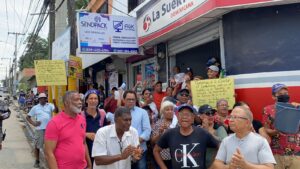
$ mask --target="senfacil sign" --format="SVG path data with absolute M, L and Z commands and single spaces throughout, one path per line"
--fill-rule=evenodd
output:
M 103 14 L 93 13 L 79 12 L 77 16 L 78 36 L 78 40 L 79 48 L 81 53 L 117 53 L 134 54 L 138 53 L 138 44 L 137 31 L 136 18 L 123 16 L 118 16 Z

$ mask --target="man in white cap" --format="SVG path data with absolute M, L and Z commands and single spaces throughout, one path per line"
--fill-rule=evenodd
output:
M 34 166 L 35 168 L 39 168 L 39 150 L 43 148 L 44 140 L 44 136 L 46 127 L 51 118 L 52 114 L 52 112 L 58 112 L 57 106 L 56 105 L 54 100 L 54 104 L 48 103 L 47 102 L 47 97 L 45 93 L 40 93 L 38 97 L 40 103 L 36 105 L 31 109 L 26 118 L 29 123 L 34 126 L 35 126 L 35 156 L 36 160 Z M 33 121 L 31 117 L 35 117 Z
M 219 74 L 219 67 L 214 65 L 212 65 L 207 68 L 207 73 L 208 79 L 214 79 L 218 78 Z

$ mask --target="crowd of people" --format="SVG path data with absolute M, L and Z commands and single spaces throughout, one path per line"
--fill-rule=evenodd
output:
M 182 74 L 178 67 L 174 67 L 174 74 L 169 87 L 163 92 L 161 82 L 156 82 L 152 88 L 146 88 L 139 94 L 134 90 L 127 90 L 112 88 L 108 97 L 104 95 L 103 90 L 91 89 L 84 94 L 73 91 L 67 91 L 63 98 L 64 110 L 52 117 L 50 112 L 57 111 L 56 104 L 46 103 L 46 95 L 42 93 L 39 96 L 39 104 L 33 107 L 27 116 L 27 120 L 36 127 L 36 158 L 35 167 L 39 167 L 39 149 L 44 146 L 45 156 L 50 169 L 83 169 L 87 168 L 102 169 L 176 169 L 180 168 L 219 169 L 300 169 L 300 132 L 293 134 L 282 133 L 273 126 L 276 112 L 275 102 L 289 102 L 288 87 L 283 84 L 276 84 L 272 86 L 272 95 L 275 104 L 265 107 L 262 121 L 254 120 L 251 108 L 244 102 L 237 102 L 233 107 L 229 107 L 227 99 L 220 98 L 214 106 L 206 104 L 199 106 L 193 105 L 190 84 L 190 80 L 202 80 L 202 77 L 194 76 L 191 69 Z M 207 71 L 209 79 L 219 78 L 220 72 L 218 65 L 209 65 Z M 299 103 L 291 103 L 294 107 L 299 107 Z

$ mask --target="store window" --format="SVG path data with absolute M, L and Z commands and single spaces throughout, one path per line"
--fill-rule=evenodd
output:
M 146 0 L 128 0 L 128 13 L 135 9 L 138 5 L 145 1 Z
M 108 13 L 108 3 L 104 3 L 97 11 L 97 13 L 109 14 Z
M 157 81 L 158 77 L 157 72 L 156 66 L 157 68 L 157 63 L 156 59 L 153 58 L 149 59 L 135 63 L 131 65 L 131 76 L 130 78 L 132 83 L 129 85 L 133 87 L 137 82 L 139 82 L 146 85 L 146 88 L 152 88 L 153 84 Z M 137 89 L 137 93 L 141 93 L 142 87 L 143 86 L 137 86 L 136 91 Z

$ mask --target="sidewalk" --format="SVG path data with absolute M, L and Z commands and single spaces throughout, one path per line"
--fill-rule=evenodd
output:
M 0 152 L 0 168 L 7 169 L 33 169 L 34 159 L 31 146 L 30 146 L 24 133 L 24 122 L 20 122 L 18 118 L 16 118 L 17 112 L 12 108 L 15 106 L 11 106 L 10 108 L 12 112 L 10 118 L 4 121 L 3 122 L 3 130 L 6 129 L 6 140 L 1 144 L 3 144 L 3 148 Z

